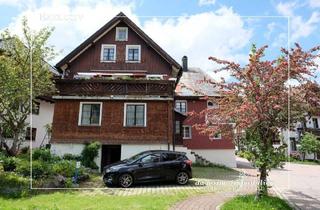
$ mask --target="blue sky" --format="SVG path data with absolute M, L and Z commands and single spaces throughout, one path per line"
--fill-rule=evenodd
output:
M 266 54 L 267 58 L 278 57 L 280 47 L 288 47 L 288 37 L 291 43 L 299 42 L 305 49 L 320 44 L 320 0 L 295 0 L 291 1 L 281 0 L 167 0 L 137 0 L 133 1 L 121 0 L 114 1 L 72 0 L 61 1 L 55 0 L 44 0 L 40 1 L 30 0 L 21 1 L 17 0 L 4 1 L 0 0 L 0 30 L 8 28 L 15 33 L 21 33 L 19 30 L 22 16 L 28 17 L 31 26 L 35 29 L 46 26 L 54 26 L 55 30 L 50 40 L 50 44 L 54 45 L 59 52 L 59 56 L 50 63 L 54 64 L 119 12 L 122 11 L 135 22 L 152 38 L 180 63 L 182 55 L 188 55 L 190 66 L 200 67 L 206 70 L 210 70 L 215 67 L 207 58 L 211 56 L 235 60 L 243 64 L 247 63 L 247 57 L 251 44 L 255 43 L 259 46 L 270 45 Z M 288 36 L 288 22 L 289 18 L 291 24 Z

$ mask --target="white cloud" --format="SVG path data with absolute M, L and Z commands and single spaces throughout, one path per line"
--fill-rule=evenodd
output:
M 313 12 L 308 20 L 305 21 L 301 16 L 296 16 L 292 18 L 291 25 L 292 36 L 291 37 L 292 41 L 296 41 L 300 38 L 303 37 L 307 37 L 315 31 L 320 21 L 320 13 L 318 12 Z
M 296 2 L 288 2 L 284 3 L 280 2 L 276 7 L 277 10 L 280 15 L 288 16 L 290 17 L 290 21 L 291 27 L 290 26 L 291 41 L 296 42 L 299 38 L 306 37 L 307 37 L 315 31 L 319 24 L 320 20 L 320 13 L 316 11 L 312 12 L 311 16 L 306 20 L 301 16 L 299 16 L 294 14 L 294 10 L 298 7 L 302 6 L 297 4 Z M 316 0 L 319 1 L 320 3 L 320 0 Z
M 21 20 L 23 16 L 27 16 L 30 27 L 36 30 L 46 26 L 51 26 L 55 28 L 54 32 L 49 40 L 50 44 L 55 45 L 57 49 L 64 51 L 53 61 L 56 62 L 72 50 L 88 37 L 101 27 L 108 21 L 117 14 L 122 11 L 135 22 L 139 24 L 138 17 L 132 13 L 135 6 L 133 3 L 115 3 L 115 1 L 102 1 L 94 2 L 90 0 L 84 0 L 76 2 L 52 0 L 53 1 L 45 1 L 45 3 L 24 9 L 14 20 L 9 26 L 9 30 L 17 34 L 21 34 Z
M 145 32 L 150 35 L 153 39 L 178 61 L 180 61 L 183 55 L 187 55 L 189 59 L 189 66 L 200 67 L 205 70 L 209 70 L 215 67 L 212 61 L 207 60 L 209 56 L 213 56 L 224 59 L 234 60 L 240 62 L 247 62 L 247 55 L 241 54 L 238 52 L 247 46 L 252 36 L 252 31 L 245 28 L 243 19 L 230 8 L 223 7 L 214 12 L 207 12 L 175 19 L 171 18 L 165 20 L 157 18 L 154 18 L 145 22 L 144 27 Z M 221 76 L 228 77 L 225 73 Z
M 10 30 L 21 35 L 20 26 L 22 17 L 26 15 L 32 28 L 37 29 L 46 26 L 54 26 L 55 30 L 50 39 L 50 44 L 55 45 L 58 50 L 62 49 L 63 53 L 55 60 L 53 64 L 58 61 L 82 42 L 119 12 L 122 11 L 138 25 L 172 56 L 180 63 L 183 55 L 189 56 L 189 66 L 199 67 L 205 70 L 215 68 L 212 61 L 207 60 L 209 56 L 213 56 L 224 59 L 233 60 L 240 62 L 247 62 L 247 54 L 242 54 L 242 49 L 247 46 L 252 36 L 252 31 L 246 28 L 243 19 L 230 8 L 223 7 L 213 12 L 208 12 L 176 18 L 158 18 L 148 19 L 142 24 L 134 13 L 135 4 L 114 3 L 116 1 L 105 1 L 93 2 L 90 0 L 83 0 L 76 3 L 70 1 L 47 0 L 45 3 L 23 10 L 14 20 L 9 26 Z M 228 74 L 223 73 L 218 76 L 228 77 Z
M 199 0 L 199 4 L 200 6 L 209 5 L 214 5 L 216 2 L 216 0 Z
M 310 7 L 315 8 L 320 7 L 320 1 L 318 0 L 309 0 L 309 3 Z
M 280 3 L 276 5 L 276 10 L 277 10 L 279 14 L 286 16 L 293 16 L 294 10 L 295 9 L 297 5 L 296 2 L 284 2 L 286 3 L 281 2 Z

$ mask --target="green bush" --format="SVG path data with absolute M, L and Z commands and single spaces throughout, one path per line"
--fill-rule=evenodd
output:
M 3 162 L 3 170 L 6 171 L 14 171 L 16 169 L 17 165 L 17 159 L 14 157 L 8 157 L 4 159 Z
M 79 155 L 75 155 L 68 153 L 67 153 L 63 155 L 62 159 L 67 160 L 73 160 L 80 161 L 81 160 L 81 156 Z
M 32 156 L 33 160 L 37 160 L 50 161 L 52 160 L 52 156 L 50 150 L 48 149 L 35 149 L 33 150 L 33 154 Z
M 253 161 L 254 160 L 254 156 L 251 152 L 247 151 L 239 151 L 238 154 L 238 156 L 246 159 L 249 161 Z
M 20 154 L 29 154 L 29 147 L 28 146 L 26 147 L 21 148 L 20 152 L 22 153 Z
M 75 175 L 76 167 L 76 161 L 66 160 L 62 160 L 58 162 L 53 164 L 52 167 L 52 171 L 54 174 L 58 174 L 63 176 L 66 177 L 73 177 Z M 78 174 L 81 175 L 83 174 L 83 167 L 80 167 Z
M 15 198 L 28 196 L 31 192 L 29 188 L 29 179 L 27 178 L 21 177 L 14 173 L 10 172 L 5 172 L 1 173 L 0 171 L 0 195 L 4 197 Z
M 48 164 L 45 163 L 41 161 L 33 161 L 32 164 L 32 177 L 35 179 L 37 179 L 45 177 L 49 175 L 49 173 L 50 175 L 49 168 Z
M 44 178 L 51 174 L 50 166 L 51 165 L 47 163 L 40 160 L 34 160 L 36 161 L 32 161 L 32 176 L 35 180 L 36 179 Z M 25 177 L 29 177 L 30 175 L 30 162 L 28 161 L 20 161 L 18 165 L 16 171 L 19 174 Z
M 101 146 L 99 142 L 93 142 L 89 144 L 86 144 L 81 154 L 82 164 L 86 167 L 88 167 L 94 169 L 98 169 L 98 167 L 94 161 L 94 160 L 98 155 L 99 150 L 100 146 Z

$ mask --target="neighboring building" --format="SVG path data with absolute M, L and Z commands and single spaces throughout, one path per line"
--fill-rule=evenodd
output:
M 201 119 L 193 120 L 182 120 L 176 119 L 176 134 L 181 133 L 183 140 L 177 138 L 177 142 L 182 144 L 194 153 L 197 158 L 206 160 L 210 162 L 225 165 L 229 167 L 236 167 L 235 152 L 235 148 L 232 137 L 227 137 L 222 134 L 217 134 L 211 137 L 207 135 L 200 134 L 200 132 L 191 126 L 196 123 L 205 123 L 205 116 Z M 213 109 L 218 108 L 214 101 L 206 99 L 208 95 L 208 98 L 220 97 L 218 90 L 213 87 L 213 85 L 206 81 L 212 80 L 213 79 L 199 68 L 188 68 L 187 61 L 187 57 L 183 57 L 183 74 L 176 88 L 175 107 L 176 111 L 183 114 L 194 111 L 199 113 L 205 109 Z
M 85 144 L 95 140 L 101 142 L 102 147 L 96 160 L 97 166 L 102 166 L 128 157 L 144 150 L 157 149 L 171 149 L 174 142 L 173 128 L 174 102 L 174 90 L 182 72 L 182 67 L 162 49 L 127 17 L 122 13 L 120 13 L 86 40 L 59 62 L 55 67 L 64 75 L 55 81 L 59 94 L 53 97 L 55 101 L 51 143 L 52 152 L 58 155 L 62 155 L 66 153 L 80 154 Z M 181 147 L 176 147 L 177 150 L 187 150 Z
M 320 141 L 320 115 L 307 116 L 305 122 L 299 122 L 294 125 L 292 129 L 285 129 L 281 131 L 282 138 L 283 140 L 277 143 L 279 144 L 286 143 L 288 146 L 289 153 L 298 151 L 298 150 L 303 133 L 308 132 L 312 133 L 317 136 Z M 314 154 L 307 154 L 305 158 L 308 159 L 312 159 L 314 158 Z M 320 158 L 320 154 L 318 154 L 317 156 L 318 160 Z M 288 145 L 288 139 L 290 143 Z

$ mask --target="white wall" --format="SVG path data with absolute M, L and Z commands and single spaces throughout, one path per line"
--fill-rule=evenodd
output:
M 37 129 L 36 133 L 36 137 L 35 141 L 32 141 L 32 148 L 39 147 L 43 140 L 46 134 L 46 129 L 43 127 L 47 124 L 52 124 L 53 119 L 54 107 L 54 103 L 50 103 L 42 100 L 38 100 L 40 103 L 39 115 L 32 114 L 32 125 L 29 126 Z M 46 138 L 43 143 L 43 145 L 47 144 L 49 139 L 47 138 Z M 26 121 L 27 122 L 29 123 L 30 121 L 30 117 L 28 117 Z
M 236 167 L 236 163 L 235 150 L 233 149 L 193 149 L 192 151 L 201 156 L 209 161 L 213 163 L 224 165 L 228 167 L 234 168 Z

